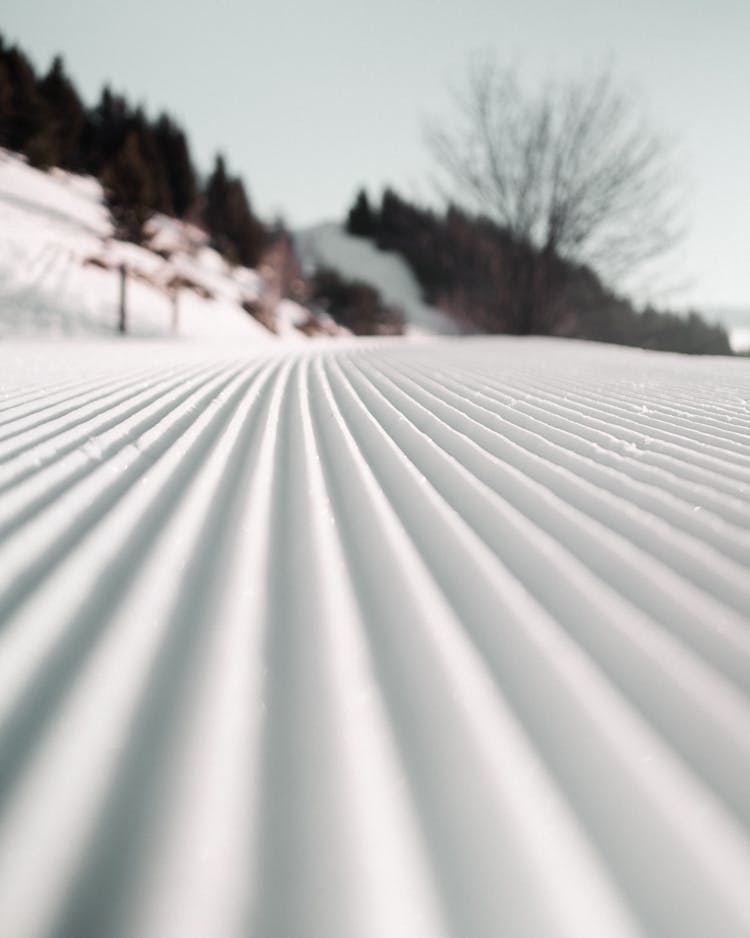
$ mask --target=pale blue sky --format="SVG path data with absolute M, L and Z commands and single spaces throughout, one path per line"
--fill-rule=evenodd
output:
M 658 127 L 678 138 L 684 160 L 690 233 L 673 278 L 688 278 L 692 286 L 672 298 L 675 303 L 750 305 L 750 0 L 460 0 L 320 0 L 316 2 L 216 0 L 212 3 L 170 0 L 4 0 L 0 29 L 8 39 L 18 41 L 42 68 L 59 50 L 88 101 L 94 100 L 105 80 L 153 109 L 166 108 L 183 121 L 203 170 L 219 147 L 245 179 L 255 205 L 265 215 L 280 212 L 295 225 L 341 216 L 361 183 L 376 193 L 388 182 L 411 194 L 430 194 L 431 161 L 420 130 L 426 117 L 447 112 L 450 84 L 460 81 L 471 55 L 489 49 L 503 62 L 519 61 L 530 77 L 577 72 L 611 62 L 621 83 L 638 91 Z

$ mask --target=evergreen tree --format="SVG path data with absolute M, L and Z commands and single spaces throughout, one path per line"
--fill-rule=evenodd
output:
M 195 205 L 197 194 L 196 174 L 191 160 L 186 136 L 179 126 L 166 114 L 161 114 L 153 128 L 156 144 L 160 151 L 165 169 L 172 207 L 176 217 L 184 218 Z
M 223 254 L 227 247 L 225 241 L 226 208 L 228 200 L 229 181 L 223 156 L 219 153 L 215 159 L 214 168 L 205 185 L 204 194 L 203 220 L 214 247 Z
M 230 181 L 228 209 L 228 232 L 236 248 L 239 261 L 245 266 L 254 267 L 258 263 L 266 238 L 265 230 L 262 224 L 253 214 L 250 205 L 242 180 L 236 177 Z
M 152 175 L 142 153 L 138 133 L 132 130 L 127 136 L 122 147 L 105 166 L 101 174 L 101 181 L 105 191 L 107 204 L 111 213 L 117 237 L 137 243 L 143 242 L 145 223 L 152 213 L 153 198 Z
M 1 33 L 0 35 L 0 146 L 10 148 L 9 129 L 13 105 L 13 90 L 11 84 L 11 75 L 9 66 L 6 61 L 8 51 Z
M 149 177 L 149 188 L 150 200 L 148 204 L 153 211 L 168 215 L 173 215 L 174 211 L 168 177 L 168 168 L 153 127 L 148 120 L 142 108 L 138 107 L 129 117 L 127 121 L 127 135 L 135 134 L 138 140 L 138 146 Z
M 265 228 L 253 214 L 241 178 L 228 176 L 223 156 L 217 155 L 214 169 L 207 182 L 204 193 L 204 207 L 203 218 L 213 246 L 232 263 L 237 263 L 252 267 L 257 264 L 266 240 Z
M 377 221 L 371 208 L 367 194 L 365 190 L 361 189 L 358 193 L 356 200 L 348 214 L 346 224 L 346 230 L 352 235 L 369 238 L 375 237 L 376 231 L 376 225 Z
M 0 144 L 18 152 L 25 152 L 34 163 L 34 151 L 46 129 L 46 105 L 38 89 L 36 76 L 32 65 L 23 53 L 15 46 L 8 48 L 3 47 L 1 52 L 3 68 L 0 72 L 0 80 L 2 84 L 0 91 L 0 103 L 3 109 L 0 119 Z
M 55 154 L 54 163 L 70 170 L 79 170 L 83 168 L 80 151 L 80 139 L 85 121 L 85 111 L 78 93 L 66 74 L 62 58 L 56 56 L 47 74 L 39 84 L 39 90 L 45 102 L 47 111 L 47 133 L 54 146 Z
M 104 86 L 98 104 L 89 112 L 81 145 L 86 170 L 97 177 L 121 148 L 127 135 L 129 122 L 132 118 L 132 112 L 125 98 L 112 92 L 108 85 Z

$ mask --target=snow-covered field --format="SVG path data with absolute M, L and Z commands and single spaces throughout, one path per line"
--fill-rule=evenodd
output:
M 750 917 L 750 362 L 695 359 L 571 342 L 500 338 L 314 343 L 259 352 L 175 342 L 4 342 L 0 348 L 0 928 L 3 938 L 235 938 L 621 938 L 747 938 Z

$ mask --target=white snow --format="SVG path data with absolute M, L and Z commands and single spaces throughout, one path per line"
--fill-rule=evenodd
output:
M 731 345 L 734 351 L 738 352 L 742 352 L 746 354 L 750 353 L 750 326 L 736 326 L 727 328 L 730 335 Z
M 178 334 L 184 338 L 244 342 L 251 348 L 276 342 L 275 337 L 241 308 L 242 301 L 259 295 L 259 278 L 254 271 L 230 268 L 215 251 L 208 248 L 198 228 L 158 216 L 150 222 L 155 247 L 172 252 L 168 261 L 153 251 L 114 239 L 98 182 L 57 170 L 45 173 L 28 166 L 19 156 L 0 149 L 0 336 L 107 336 L 117 332 L 119 299 L 119 265 L 124 261 L 131 271 L 128 283 L 128 332 L 137 337 L 164 337 L 173 335 L 173 308 L 167 285 L 177 276 L 194 286 L 180 288 Z
M 295 341 L 304 341 L 304 335 L 300 332 L 298 327 L 302 326 L 309 317 L 308 309 L 293 301 L 285 298 L 279 303 L 276 313 L 276 324 L 277 334 L 283 339 Z
M 736 352 L 750 353 L 750 307 L 726 307 L 710 308 L 705 311 L 708 319 L 723 326 L 729 335 L 731 347 Z
M 141 340 L 2 341 L 0 362 L 0 932 L 12 937 L 118 935 L 128 938 L 391 938 L 574 938 L 657 936 L 747 938 L 750 928 L 750 371 L 747 360 L 698 359 L 553 339 L 435 338 L 416 341 L 339 339 L 264 347 Z
M 337 223 L 326 223 L 298 232 L 295 236 L 295 246 L 304 269 L 311 271 L 319 266 L 331 268 L 346 278 L 360 280 L 376 288 L 386 302 L 401 309 L 408 325 L 407 332 L 415 335 L 434 334 L 455 335 L 460 331 L 456 321 L 441 311 L 422 302 L 420 286 L 405 261 L 397 253 L 378 250 L 368 239 L 351 236 Z

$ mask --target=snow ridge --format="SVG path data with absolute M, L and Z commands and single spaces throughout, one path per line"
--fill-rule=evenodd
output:
M 24 370 L 20 345 L 0 347 L 0 751 L 0 932 L 19 938 L 96 934 L 156 938 L 458 936 L 747 936 L 750 926 L 750 370 L 741 361 L 684 358 L 573 342 L 485 338 L 313 343 L 249 357 L 182 344 L 107 344 L 34 347 L 36 373 Z

